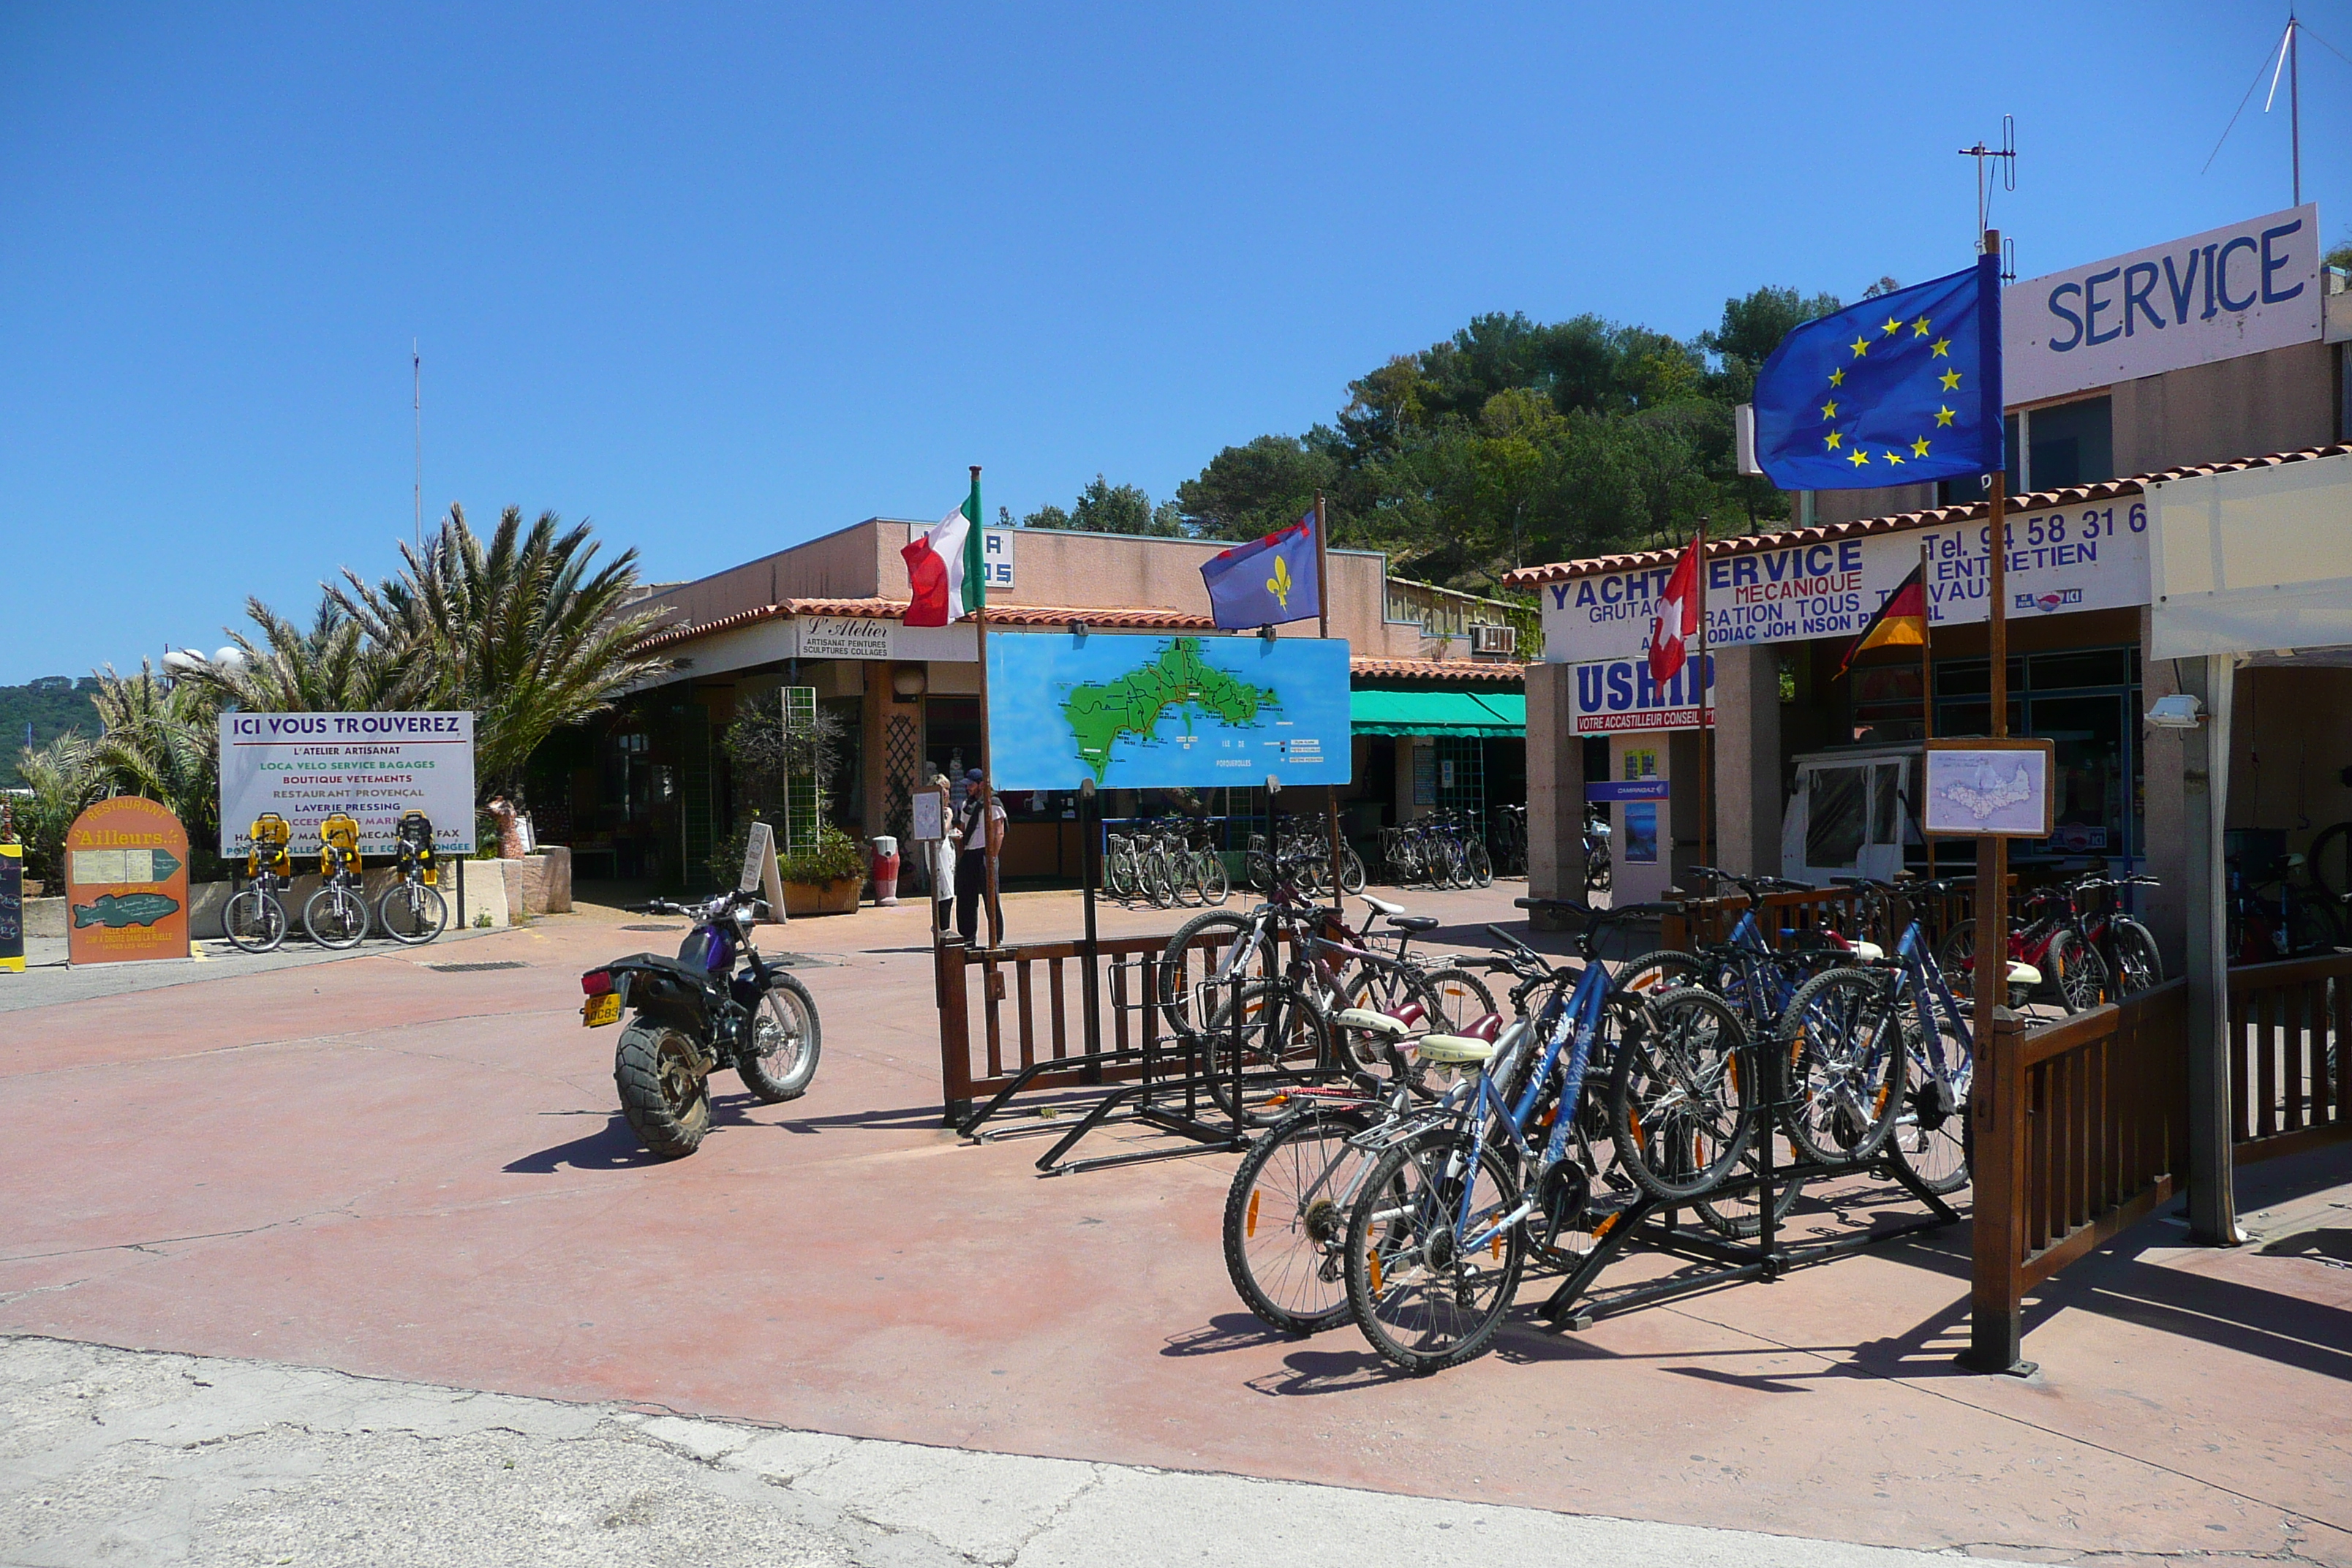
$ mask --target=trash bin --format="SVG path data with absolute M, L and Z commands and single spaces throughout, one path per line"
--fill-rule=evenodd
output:
M 897 890 L 900 864 L 898 839 L 890 836 L 878 836 L 870 841 L 873 853 L 871 873 L 876 890 L 876 903 L 882 906 L 895 906 L 898 902 Z

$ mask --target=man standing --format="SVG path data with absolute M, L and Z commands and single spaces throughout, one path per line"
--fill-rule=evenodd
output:
M 967 943 L 977 942 L 979 910 L 987 888 L 989 865 L 1001 851 L 1006 817 L 1002 802 L 990 792 L 985 813 L 982 808 L 983 773 L 976 767 L 966 772 L 966 799 L 960 827 L 960 848 L 954 875 L 957 931 Z

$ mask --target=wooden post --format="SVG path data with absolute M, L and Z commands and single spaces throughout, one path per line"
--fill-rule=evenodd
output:
M 1930 568 L 1929 542 L 1923 537 L 1920 546 L 1920 569 L 1923 605 L 1921 658 L 1923 726 L 1923 764 L 1920 777 L 1915 784 L 1915 797 L 1920 804 L 1917 809 L 1926 857 L 1927 879 L 1935 880 L 1937 872 L 1935 845 L 1926 830 L 1924 797 L 1925 773 L 1925 742 L 1934 739 L 1934 701 L 1931 653 L 1934 599 L 1927 582 Z
M 1698 865 L 1713 865 L 1710 853 L 1712 801 L 1711 776 L 1713 752 L 1707 700 L 1708 684 L 1706 602 L 1707 577 L 1706 545 L 1708 516 L 1701 513 L 1696 531 L 1697 654 L 1696 670 L 1699 763 L 1698 793 Z M 1672 873 L 1672 850 L 1668 855 L 1670 879 Z M 1668 809 L 1670 845 L 1672 812 Z
M 960 937 L 943 939 L 935 951 L 935 981 L 940 999 L 940 1018 L 944 1121 L 952 1127 L 969 1114 L 972 1099 L 966 973 L 968 950 Z
M 1318 638 L 1329 638 L 1329 601 L 1330 586 L 1327 534 L 1327 510 L 1324 494 L 1318 490 L 1315 497 L 1314 521 L 1318 580 Z M 1326 784 L 1326 805 L 1328 821 L 1330 871 L 1335 908 L 1344 909 L 1344 893 L 1341 883 L 1344 841 L 1339 824 L 1336 786 Z M 1352 759 L 1352 731 L 1345 742 L 1349 756 Z
M 1972 1157 L 1972 1286 L 1970 1299 L 1970 1346 L 1961 1360 L 1979 1372 L 2029 1375 L 2035 1368 L 2021 1359 L 2023 1232 L 2022 1209 L 2026 1138 L 2024 1113 L 2025 1074 L 2021 1066 L 2022 1022 L 2008 1016 L 1979 1029 L 1970 1113 L 1977 1118 Z
M 976 647 L 979 667 L 979 689 L 982 727 L 981 743 L 982 791 L 979 810 L 984 868 L 983 898 L 988 912 L 991 947 L 1003 946 L 1003 924 L 999 894 L 998 853 L 989 846 L 994 803 L 989 731 L 989 685 L 986 644 L 987 626 L 985 574 L 976 588 Z M 970 468 L 974 496 L 978 494 L 982 467 L 972 464 Z M 970 523 L 972 530 L 982 530 L 982 520 L 977 517 Z M 984 534 L 981 542 L 984 568 Z

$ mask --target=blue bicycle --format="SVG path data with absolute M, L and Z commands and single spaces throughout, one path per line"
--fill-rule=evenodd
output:
M 1912 1074 L 1888 1146 L 1892 1154 L 1926 1188 L 1941 1195 L 1969 1184 L 1971 1150 L 1968 1131 L 1968 1106 L 1973 1071 L 1973 1037 L 1969 1016 L 1961 1010 L 1918 913 L 1926 899 L 1940 900 L 1957 891 L 1959 884 L 1950 880 L 1908 881 L 1899 885 L 1861 879 L 1855 883 L 1890 912 L 1898 896 L 1909 905 L 1909 916 L 1891 954 L 1879 967 L 1894 991 Z M 2039 978 L 2029 967 L 2011 961 L 2011 984 Z
M 1718 996 L 1690 988 L 1643 997 L 1621 990 L 1595 952 L 1600 934 L 1619 920 L 1661 913 L 1660 906 L 1586 912 L 1582 969 L 1555 971 L 1534 1014 L 1494 1041 L 1444 1033 L 1423 1037 L 1416 1051 L 1421 1063 L 1456 1069 L 1462 1078 L 1435 1110 L 1383 1129 L 1381 1154 L 1360 1184 L 1349 1216 L 1343 1266 L 1349 1307 L 1369 1342 L 1387 1361 L 1423 1375 L 1480 1354 L 1506 1316 L 1524 1268 L 1531 1227 L 1545 1247 L 1571 1226 L 1601 1235 L 1614 1214 L 1595 1212 L 1594 1178 L 1604 1166 L 1592 1142 L 1587 1085 L 1604 1061 L 1609 1066 L 1608 1129 L 1616 1166 L 1654 1197 L 1687 1201 L 1717 1186 L 1743 1156 L 1756 1120 L 1745 1086 L 1755 1082 L 1748 1037 L 1737 1013 Z

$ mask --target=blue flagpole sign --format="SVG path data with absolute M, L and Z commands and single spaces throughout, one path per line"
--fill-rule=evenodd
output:
M 1965 271 L 1877 297 L 1790 331 L 1759 372 L 1754 398 L 1757 460 L 1777 487 L 1789 490 L 1874 489 L 2001 472 L 2004 466 L 1999 258 L 1987 255 Z
M 1348 784 L 1351 773 L 1349 646 L 1343 639 L 1040 633 L 993 636 L 988 640 L 990 754 L 996 789 L 1073 791 L 1089 778 L 1100 788 L 1253 787 L 1273 773 L 1286 785 Z
M 1246 629 L 1318 617 L 1321 612 L 1321 587 L 1312 513 L 1294 524 L 1247 544 L 1234 546 L 1203 563 L 1201 569 L 1216 626 L 1226 629 Z

